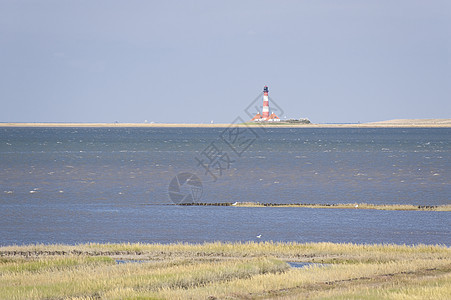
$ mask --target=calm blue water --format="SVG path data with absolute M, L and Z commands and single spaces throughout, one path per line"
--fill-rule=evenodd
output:
M 451 203 L 451 129 L 270 129 L 244 133 L 238 137 L 219 128 L 0 128 L 0 244 L 104 242 L 168 242 L 237 241 L 258 240 L 255 236 L 262 233 L 262 240 L 355 242 L 360 243 L 438 243 L 451 245 L 451 214 L 447 212 L 402 212 L 292 208 L 184 207 L 164 205 L 172 203 L 168 195 L 168 184 L 179 172 L 189 172 L 199 176 L 203 185 L 202 202 L 221 202 L 252 201 L 282 203 L 353 203 L 439 205 Z M 217 158 L 207 171 L 198 162 L 207 163 L 211 157 Z

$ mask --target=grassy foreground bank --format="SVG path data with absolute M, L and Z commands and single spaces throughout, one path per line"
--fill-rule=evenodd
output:
M 304 298 L 361 299 L 444 299 L 451 294 L 451 248 L 444 246 L 357 245 L 351 244 L 313 243 L 302 244 L 294 243 L 223 243 L 218 242 L 201 244 L 102 244 L 9 246 L 0 248 L 0 298 L 5 299 L 148 299 L 225 299 L 283 298 L 294 299 Z M 301 268 L 292 268 L 286 262 L 296 262 L 320 263 Z

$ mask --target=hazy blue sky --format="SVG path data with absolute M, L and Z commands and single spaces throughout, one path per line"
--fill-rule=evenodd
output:
M 235 117 L 244 115 L 243 110 L 261 91 L 265 84 L 269 86 L 270 94 L 284 110 L 288 117 L 308 117 L 314 122 L 362 122 L 401 118 L 451 118 L 451 1 L 386 0 L 274 1 L 85 1 L 65 0 L 18 1 L 0 0 L 0 121 L 43 122 L 151 122 L 231 122 Z

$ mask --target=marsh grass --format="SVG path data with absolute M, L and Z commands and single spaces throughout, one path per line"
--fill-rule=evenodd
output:
M 318 293 L 322 299 L 403 299 L 407 300 L 414 299 L 429 299 L 433 300 L 440 299 L 449 299 L 451 294 L 451 276 L 448 275 L 435 277 L 407 278 L 407 280 L 401 280 L 387 283 L 377 289 L 366 286 L 346 289 L 340 292 L 334 291 L 329 291 L 325 293 Z
M 418 297 L 439 297 L 450 291 L 451 249 L 440 245 L 369 245 L 322 243 L 276 243 L 272 242 L 254 243 L 217 243 L 193 244 L 180 243 L 176 244 L 98 244 L 94 243 L 77 245 L 37 245 L 0 247 L 0 299 L 42 299 L 46 298 L 111 299 L 143 298 L 166 299 L 205 299 L 209 297 L 230 298 L 289 297 L 293 299 L 306 297 L 337 298 L 349 299 L 363 297 L 368 299 L 381 298 L 403 299 L 411 295 Z M 327 266 L 312 266 L 296 269 L 289 267 L 284 261 L 301 261 L 328 262 Z M 123 258 L 144 261 L 140 263 L 116 264 L 114 260 Z M 373 287 L 378 287 L 376 295 Z
M 314 266 L 301 269 L 292 269 L 282 274 L 265 274 L 259 275 L 246 279 L 238 279 L 225 283 L 215 283 L 207 286 L 199 287 L 186 291 L 179 289 L 165 290 L 158 293 L 149 293 L 145 296 L 152 297 L 161 297 L 171 299 L 196 298 L 205 298 L 210 295 L 214 295 L 220 299 L 228 297 L 233 290 L 233 295 L 238 298 L 244 298 L 249 295 L 256 297 L 280 296 L 295 295 L 298 299 L 310 294 L 321 295 L 333 295 L 343 293 L 351 288 L 379 285 L 393 279 L 397 280 L 406 273 L 414 274 L 431 267 L 428 260 L 408 263 L 400 262 L 346 265 L 342 264 L 325 267 Z M 447 263 L 437 262 L 431 266 L 441 267 Z
M 95 297 L 105 295 L 109 292 L 118 288 L 132 290 L 137 295 L 149 292 L 163 290 L 180 289 L 184 290 L 214 282 L 226 281 L 236 278 L 248 278 L 258 274 L 283 272 L 289 266 L 284 262 L 262 258 L 256 258 L 251 260 L 237 260 L 221 262 L 173 264 L 157 264 L 149 263 L 106 266 L 87 264 L 82 268 L 32 273 L 26 271 L 13 274 L 3 274 L 0 280 L 0 296 L 6 299 L 59 298 L 76 296 L 81 297 Z M 110 296 L 103 296 L 109 299 Z
M 109 257 L 95 257 L 83 256 L 81 257 L 57 257 L 49 259 L 40 258 L 34 259 L 25 259 L 21 258 L 17 259 L 4 259 L 0 260 L 0 274 L 32 272 L 38 272 L 70 269 L 77 266 L 90 265 L 94 266 L 101 265 L 108 265 L 115 264 L 115 260 Z

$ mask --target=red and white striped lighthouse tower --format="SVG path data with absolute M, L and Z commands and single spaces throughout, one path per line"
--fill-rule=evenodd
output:
M 262 115 L 263 119 L 268 119 L 269 117 L 269 103 L 268 92 L 268 88 L 266 85 L 264 88 L 263 104 Z
M 274 112 L 270 114 L 269 106 L 268 87 L 264 85 L 264 89 L 262 114 L 261 115 L 259 111 L 250 121 L 253 122 L 278 122 L 281 120 L 280 119 Z

